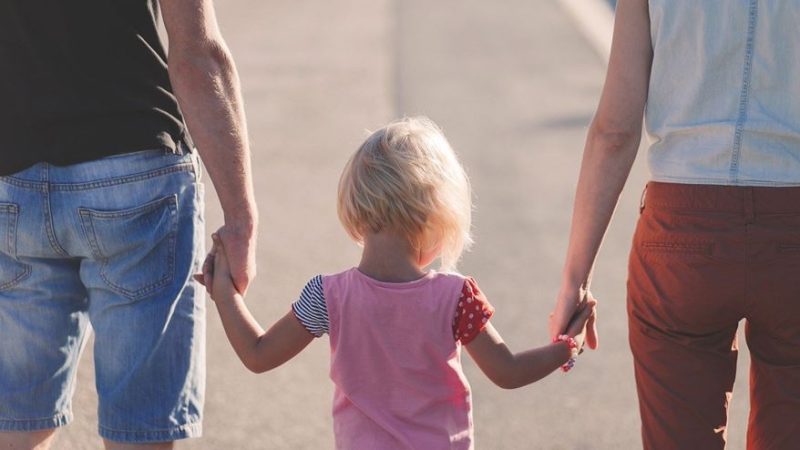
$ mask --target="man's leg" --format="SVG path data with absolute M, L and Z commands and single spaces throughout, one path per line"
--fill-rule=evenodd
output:
M 5 450 L 48 450 L 53 441 L 55 434 L 55 429 L 50 429 L 31 432 L 0 432 L 0 449 Z
M 104 445 L 107 450 L 170 450 L 174 448 L 174 443 L 172 442 L 155 443 L 145 444 L 136 444 L 122 443 L 111 441 L 104 439 Z
M 0 449 L 13 448 L 47 449 L 53 440 L 56 428 L 67 424 L 72 420 L 71 403 L 78 360 L 89 334 L 84 291 L 78 280 L 77 262 L 67 260 L 39 260 L 31 258 L 21 258 L 31 269 L 31 277 L 11 289 L 0 293 L 0 385 L 5 388 L 0 390 Z
M 31 432 L 0 432 L 0 450 L 48 450 L 53 442 L 55 435 L 55 429 L 44 430 Z M 107 450 L 170 450 L 174 448 L 174 443 L 170 442 L 146 444 L 133 444 L 121 443 L 107 440 L 103 440 L 104 446 Z
M 78 358 L 88 335 L 85 293 L 78 276 L 80 261 L 64 257 L 58 252 L 47 235 L 47 223 L 42 209 L 44 184 L 39 181 L 39 171 L 35 167 L 15 175 L 18 183 L 0 183 L 0 448 L 48 448 L 57 428 L 71 421 L 71 401 Z
M 168 449 L 168 442 L 200 435 L 205 376 L 205 318 L 204 289 L 190 277 L 198 269 L 203 253 L 202 203 L 191 156 L 168 155 L 158 152 L 145 152 L 94 162 L 90 170 L 82 172 L 76 166 L 69 175 L 74 179 L 54 200 L 71 208 L 71 217 L 80 222 L 90 254 L 81 262 L 81 279 L 88 292 L 90 318 L 95 334 L 94 354 L 99 405 L 98 410 L 99 431 L 107 446 L 147 444 Z M 86 177 L 103 174 L 103 183 L 86 183 Z M 132 178 L 127 170 L 139 174 Z

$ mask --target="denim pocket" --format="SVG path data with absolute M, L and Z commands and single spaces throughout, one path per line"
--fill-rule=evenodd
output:
M 178 223 L 178 203 L 177 194 L 161 198 L 138 207 L 115 211 L 102 211 L 84 208 L 78 210 L 85 233 L 95 258 L 101 263 L 100 275 L 106 284 L 114 291 L 132 300 L 136 300 L 149 296 L 169 285 L 174 278 L 175 266 L 176 238 Z
M 16 232 L 19 210 L 17 204 L 7 203 L 0 203 L 0 291 L 8 290 L 30 275 L 31 271 L 31 267 L 17 260 L 16 247 L 17 232 Z

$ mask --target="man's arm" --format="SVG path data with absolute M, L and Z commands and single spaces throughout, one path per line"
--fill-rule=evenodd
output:
M 243 294 L 255 275 L 255 248 L 258 214 L 254 197 L 246 122 L 239 80 L 232 58 L 218 28 L 212 0 L 159 0 L 169 40 L 168 65 L 171 82 L 190 132 L 217 192 L 224 214 L 224 225 L 217 233 L 224 242 L 235 286 Z

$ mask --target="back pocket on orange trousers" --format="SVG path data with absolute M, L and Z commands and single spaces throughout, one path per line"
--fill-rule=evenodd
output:
M 659 241 L 644 241 L 641 245 L 643 250 L 651 252 L 672 253 L 697 254 L 702 254 L 710 256 L 712 253 L 713 246 L 711 243 L 703 242 L 681 242 Z

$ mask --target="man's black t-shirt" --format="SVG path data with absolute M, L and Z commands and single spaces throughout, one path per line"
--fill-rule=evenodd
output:
M 39 162 L 66 165 L 98 159 L 109 155 L 161 148 L 174 151 L 180 142 L 188 138 L 168 76 L 165 51 L 157 32 L 157 6 L 155 0 L 0 0 L 0 175 L 12 174 Z

